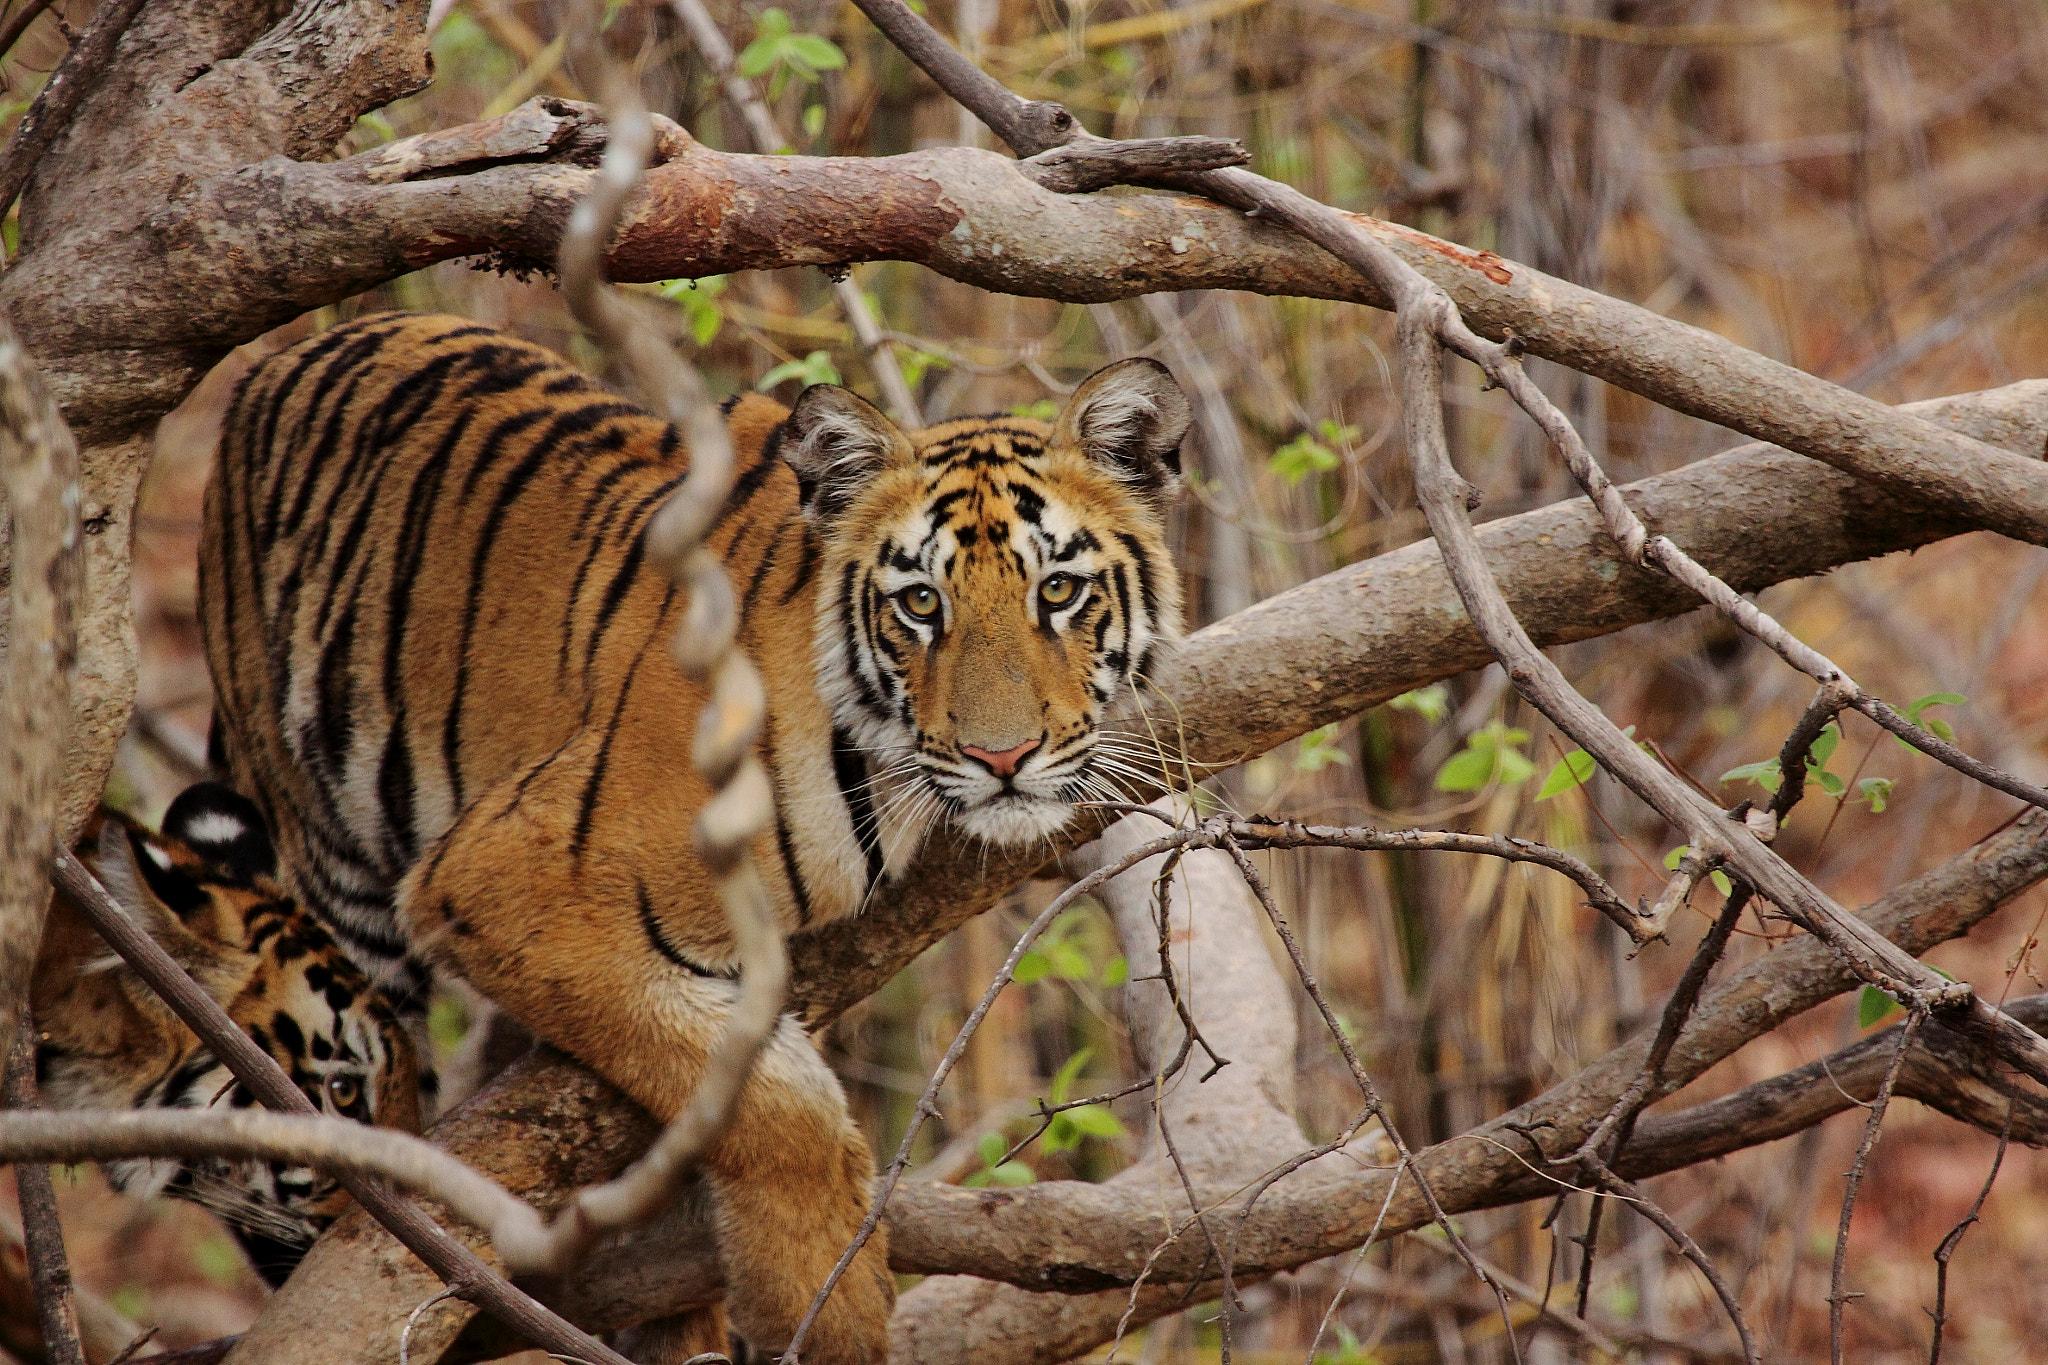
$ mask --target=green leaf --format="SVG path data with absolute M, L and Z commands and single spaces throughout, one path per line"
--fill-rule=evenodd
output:
M 1892 1013 L 1899 1012 L 1902 1008 L 1894 998 L 1874 986 L 1865 985 L 1859 993 L 1857 1012 L 1857 1027 L 1866 1029 L 1888 1017 Z
M 1552 799 L 1566 791 L 1584 785 L 1594 773 L 1596 765 L 1591 755 L 1582 750 L 1575 749 L 1567 754 L 1554 765 L 1546 776 L 1535 799 L 1541 801 Z
M 1269 468 L 1292 486 L 1297 486 L 1312 474 L 1329 472 L 1339 467 L 1342 461 L 1336 452 L 1313 436 L 1305 433 L 1275 449 L 1269 458 Z
M 1000 1132 L 992 1132 L 982 1136 L 978 1141 L 976 1150 L 982 1161 L 984 1167 L 992 1168 L 1002 1161 L 1009 1148 L 1008 1142 Z
M 1732 895 L 1733 887 L 1731 879 L 1724 873 L 1717 869 L 1709 872 L 1709 881 L 1724 898 Z
M 758 37 L 741 50 L 736 61 L 736 69 L 741 76 L 750 79 L 757 79 L 775 67 L 779 60 L 779 40 Z
M 950 362 L 943 356 L 921 349 L 909 348 L 898 352 L 906 382 L 914 388 L 931 369 L 950 369 Z M 878 307 L 872 311 L 881 312 Z
M 1953 692 L 1943 691 L 1928 694 L 1915 700 L 1907 706 L 1906 713 L 1908 718 L 1918 724 L 1921 714 L 1928 708 L 1935 705 L 1960 706 L 1967 704 L 1967 696 Z
M 1860 779 L 1857 785 L 1858 799 L 1863 801 L 1873 814 L 1882 814 L 1886 809 L 1895 784 L 1893 779 L 1882 777 Z
M 1119 953 L 1103 967 L 1099 984 L 1105 987 L 1120 987 L 1129 981 L 1129 966 L 1127 958 Z
M 758 36 L 770 38 L 779 38 L 790 34 L 792 26 L 788 14 L 781 7 L 771 6 L 763 9 L 756 21 L 756 31 Z
M 1744 781 L 1753 782 L 1766 792 L 1775 795 L 1782 787 L 1782 775 L 1778 759 L 1771 758 L 1733 768 L 1723 774 L 1719 780 L 1722 784 Z
M 1530 738 L 1529 731 L 1495 722 L 1466 737 L 1466 748 L 1447 761 L 1436 775 L 1435 784 L 1439 790 L 1458 792 L 1477 791 L 1493 782 L 1506 786 L 1516 785 L 1533 775 L 1535 765 L 1520 749 Z
M 1035 1182 L 1035 1175 L 1028 1166 L 1016 1161 L 1009 1161 L 969 1176 L 963 1183 L 970 1187 L 1016 1187 L 1029 1185 Z
M 1824 769 L 1838 746 L 1841 738 L 1840 726 L 1834 722 L 1829 722 L 1815 738 L 1810 747 L 1808 759 L 1809 767 Z
M 1810 769 L 1809 774 L 1811 778 L 1817 781 L 1828 796 L 1841 797 L 1846 790 L 1846 783 L 1841 777 L 1824 769 Z
M 1873 986 L 1866 985 L 1859 991 L 1857 1009 L 1857 1023 L 1859 1028 L 1866 1029 L 1884 1020 L 1894 1013 L 1901 1012 L 1903 1007 L 1889 994 Z M 1953 982 L 1955 978 L 1945 970 L 1932 964 L 1924 964 L 1945 980 Z
M 786 41 L 783 48 L 785 55 L 819 71 L 837 70 L 846 66 L 846 56 L 837 45 L 823 36 L 808 33 L 791 35 Z
M 1020 956 L 1011 980 L 1020 985 L 1029 985 L 1043 979 L 1053 972 L 1053 964 L 1050 958 L 1038 950 L 1031 950 Z
M 1045 398 L 1011 406 L 1009 415 L 1030 420 L 1051 422 L 1059 415 L 1060 404 L 1052 398 Z
M 1929 708 L 1935 706 L 1960 706 L 1966 704 L 1967 698 L 1961 694 L 1952 692 L 1935 692 L 1916 699 L 1904 709 L 1905 718 L 1941 740 L 1952 742 L 1955 738 L 1953 727 L 1940 717 L 1922 715 Z M 1915 747 L 1895 734 L 1894 739 L 1901 747 L 1911 751 Z
M 799 360 L 786 361 L 772 368 L 757 381 L 757 390 L 765 392 L 790 379 L 801 380 L 805 386 L 820 384 L 836 384 L 841 382 L 840 374 L 827 352 L 815 349 Z
M 1676 871 L 1684 857 L 1689 851 L 1689 845 L 1681 844 L 1670 850 L 1664 857 L 1663 864 L 1666 870 Z
M 1128 1132 L 1125 1126 L 1105 1105 L 1091 1104 L 1067 1111 L 1064 1116 L 1071 1120 L 1074 1128 L 1084 1137 L 1103 1139 L 1121 1138 Z
M 1058 1154 L 1078 1148 L 1082 1136 L 1067 1112 L 1056 1114 L 1050 1121 L 1041 1143 L 1042 1150 L 1048 1154 Z
M 1064 1103 L 1069 1097 L 1070 1090 L 1092 1057 L 1094 1050 L 1092 1046 L 1084 1046 L 1073 1054 L 1059 1069 L 1049 1084 L 1049 1099 L 1052 1104 Z
M 1386 703 L 1393 709 L 1417 714 L 1430 724 L 1439 723 L 1445 719 L 1449 710 L 1449 687 L 1440 682 L 1399 694 Z
M 1085 951 L 1079 944 L 1071 941 L 1063 941 L 1052 945 L 1049 955 L 1052 960 L 1055 974 L 1063 979 L 1071 981 L 1091 981 L 1095 976 L 1095 966 Z
M 1494 756 L 1489 752 L 1466 748 L 1455 754 L 1442 765 L 1435 776 L 1433 784 L 1436 790 L 1453 793 L 1475 792 L 1485 787 L 1495 770 Z
M 822 104 L 812 103 L 805 106 L 801 116 L 801 125 L 806 135 L 814 139 L 822 135 L 826 118 L 826 110 Z

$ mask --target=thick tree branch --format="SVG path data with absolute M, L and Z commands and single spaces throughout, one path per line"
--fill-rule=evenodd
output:
M 437 260 L 487 253 L 538 268 L 550 261 L 571 207 L 584 194 L 605 128 L 588 106 L 540 100 L 496 121 L 428 134 L 335 164 L 268 160 L 214 176 L 142 223 L 110 220 L 62 250 L 30 254 L 0 287 L 70 401 L 99 392 L 98 421 L 122 430 L 175 404 L 213 357 L 285 319 Z M 672 127 L 607 261 L 613 279 L 650 280 L 782 266 L 900 258 L 996 291 L 1092 302 L 1163 290 L 1230 288 L 1389 305 L 1379 288 L 1285 230 L 1205 200 L 1167 194 L 1061 195 L 1033 182 L 1013 160 L 961 148 L 870 159 L 759 157 L 713 152 Z M 1359 215 L 1344 216 L 1449 292 L 1475 330 L 1497 338 L 1511 331 L 1532 351 L 1680 410 L 1811 455 L 1931 507 L 2037 541 L 2048 539 L 2048 471 L 1771 361 L 1723 339 L 1515 264 Z M 79 319 L 54 305 L 75 289 L 76 252 L 132 253 L 134 232 L 175 247 L 181 273 L 132 301 L 147 312 Z M 187 357 L 152 377 L 137 351 L 149 344 Z
M 18 1007 L 27 1001 L 49 901 L 50 850 L 55 848 L 75 659 L 80 527 L 78 448 L 4 313 L 0 313 L 0 517 L 9 561 L 0 564 L 0 580 L 7 588 L 7 615 L 0 619 L 0 859 L 0 1059 L 10 1054 Z

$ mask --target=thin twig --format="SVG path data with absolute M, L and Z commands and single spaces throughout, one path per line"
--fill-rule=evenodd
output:
M 1937 1269 L 1935 1305 L 1930 1314 L 1932 1325 L 1929 1365 L 1940 1365 L 1947 1314 L 1947 1291 L 1950 1262 L 1967 1230 L 1980 1220 L 1981 1212 L 1990 1194 L 2009 1146 L 2015 1105 L 2009 1101 L 1993 1161 L 1975 1200 L 1966 1214 L 1943 1238 L 1933 1254 Z
M 1738 887 L 1726 899 L 1723 910 L 1700 943 L 1667 1002 L 1645 1061 L 1603 1118 L 1569 1160 L 1590 1178 L 1611 1166 L 1626 1147 L 1640 1113 L 1652 1097 L 1671 1050 L 1690 1017 L 1713 966 L 1718 962 L 1751 895 L 1746 887 Z M 1577 1314 L 1583 1319 L 1588 1309 L 1598 1230 L 1605 1201 L 1595 1200 L 1588 1213 L 1577 1290 Z
M 23 1163 L 14 1167 L 28 1269 L 44 1348 L 51 1365 L 87 1365 L 50 1168 L 42 1163 Z M 17 1026 L 5 1069 L 5 1102 L 15 1120 L 38 1105 L 35 1060 L 36 1045 L 33 1018 L 25 1004 L 17 1009 Z
M 1744 1358 L 1752 1365 L 1759 1365 L 1762 1360 L 1736 1297 L 1709 1256 L 1680 1225 L 1629 1181 L 1602 1166 L 1595 1172 L 1602 1187 L 1610 1193 L 1628 1199 L 1643 1216 L 1657 1226 L 1709 1282 L 1738 1334 Z
M 2048 808 L 2048 791 L 1980 761 L 1910 721 L 1880 699 L 1870 696 L 1836 663 L 1812 647 L 1695 560 L 1666 536 L 1652 535 L 1596 461 L 1570 421 L 1525 372 L 1514 338 L 1499 344 L 1453 330 L 1441 340 L 1481 368 L 1490 382 L 1503 388 L 1539 426 L 1597 510 L 1610 537 L 1630 563 L 1661 573 L 1686 587 L 1784 660 L 1914 747 L 1987 785 L 2039 807 Z
M 1188 844 L 1189 839 L 1178 831 L 1139 846 L 1118 860 L 1083 877 L 1049 901 L 1015 943 L 995 977 L 965 1021 L 929 1079 L 917 1103 L 895 1155 L 883 1173 L 862 1224 L 820 1288 L 792 1336 L 786 1354 L 796 1358 L 801 1344 L 834 1287 L 879 1225 L 889 1199 L 908 1166 L 913 1145 L 926 1120 L 938 1114 L 936 1096 L 999 995 L 1013 978 L 1018 962 L 1052 923 L 1076 900 L 1142 861 Z
M 1847 1176 L 1830 1272 L 1829 1309 L 1830 1358 L 1833 1365 L 1841 1365 L 1843 1354 L 1844 1305 L 1851 1295 L 1844 1287 L 1850 1221 L 1863 1176 L 1900 1073 L 1914 1039 L 1927 1016 L 1924 1010 L 1914 1009 L 1900 1030 L 1895 1050 L 1877 1094 L 1870 1103 L 1869 1112 L 1855 1157 Z

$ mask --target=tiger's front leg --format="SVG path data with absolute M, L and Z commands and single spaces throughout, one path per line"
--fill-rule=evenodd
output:
M 553 773 L 541 771 L 480 799 L 404 883 L 398 896 L 408 935 L 535 1033 L 593 1068 L 665 1123 L 688 1103 L 726 1026 L 739 986 L 706 962 L 723 915 L 703 878 L 699 903 L 679 908 L 672 901 L 678 852 L 644 843 L 578 851 L 573 753 Z M 800 1024 L 785 1017 L 747 1080 L 728 1128 L 703 1158 L 715 1206 L 731 1319 L 750 1345 L 779 1353 L 865 1216 L 874 1174 L 870 1149 L 848 1112 L 840 1086 Z M 803 1357 L 814 1365 L 877 1365 L 887 1359 L 887 1323 L 894 1299 L 884 1237 L 878 1229 L 843 1277 L 805 1341 Z

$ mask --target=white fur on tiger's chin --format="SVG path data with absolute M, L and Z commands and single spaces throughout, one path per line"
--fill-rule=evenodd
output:
M 1060 831 L 1073 819 L 1074 809 L 1068 802 L 1027 795 L 1011 795 L 972 806 L 952 816 L 953 822 L 970 835 L 999 847 L 1018 847 L 1037 843 Z

